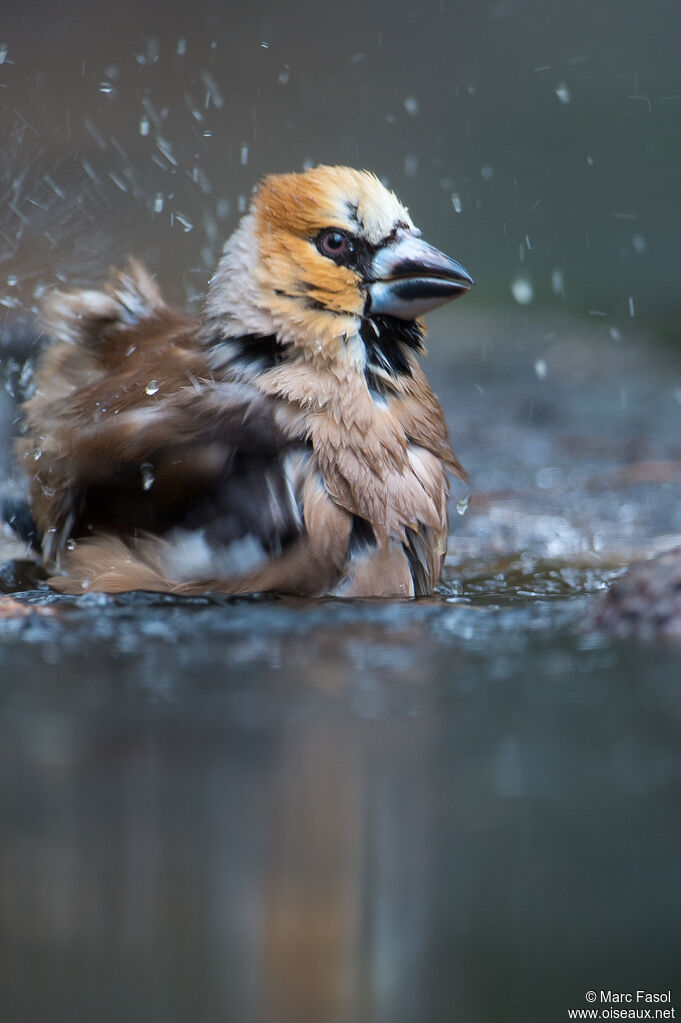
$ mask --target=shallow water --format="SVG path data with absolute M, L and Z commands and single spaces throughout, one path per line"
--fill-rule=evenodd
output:
M 56 598 L 27 594 L 45 613 L 0 625 L 3 742 L 0 753 L 4 953 L 0 961 L 3 1019 L 53 1020 L 56 1005 L 74 1019 L 516 1020 L 564 1018 L 591 987 L 667 989 L 678 980 L 679 915 L 678 867 L 681 703 L 677 654 L 606 642 L 580 630 L 586 598 L 555 593 L 523 597 L 496 608 L 445 597 L 405 604 L 161 598 L 148 596 Z

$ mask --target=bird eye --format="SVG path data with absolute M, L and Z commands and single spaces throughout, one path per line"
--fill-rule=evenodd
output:
M 343 232 L 336 229 L 330 229 L 322 231 L 318 238 L 318 246 L 321 253 L 330 258 L 336 260 L 342 259 L 350 250 L 351 246 L 347 235 Z

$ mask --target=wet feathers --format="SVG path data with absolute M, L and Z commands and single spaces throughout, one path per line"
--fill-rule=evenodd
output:
M 63 591 L 144 589 L 186 593 L 213 589 L 233 593 L 269 590 L 313 596 L 410 596 L 430 593 L 439 581 L 447 542 L 448 474 L 465 475 L 451 450 L 443 413 L 419 365 L 422 311 L 463 292 L 473 283 L 460 266 L 422 242 L 405 208 L 372 174 L 322 166 L 306 173 L 267 177 L 256 194 L 251 209 L 229 241 L 210 285 L 203 316 L 198 320 L 168 307 L 143 266 L 133 260 L 101 290 L 53 293 L 44 310 L 45 330 L 55 341 L 45 349 L 36 376 L 35 394 L 24 404 L 24 431 L 16 450 L 28 478 L 30 505 L 44 562 L 53 571 L 52 584 Z M 405 281 L 419 295 L 410 318 Z

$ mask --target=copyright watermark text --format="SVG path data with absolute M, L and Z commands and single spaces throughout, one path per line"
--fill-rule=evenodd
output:
M 672 1004 L 671 991 L 651 992 L 642 989 L 626 992 L 599 989 L 586 991 L 584 998 L 589 1007 L 568 1009 L 568 1020 L 676 1020 L 676 1011 Z

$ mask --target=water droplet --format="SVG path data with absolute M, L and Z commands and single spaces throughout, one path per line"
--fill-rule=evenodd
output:
M 470 503 L 470 494 L 466 494 L 457 502 L 456 506 L 456 510 L 459 515 L 462 516 L 466 513 L 469 507 Z
M 116 96 L 116 92 L 115 88 L 113 84 L 109 82 L 104 81 L 99 83 L 99 91 L 103 94 L 109 96 L 113 98 Z
M 180 38 L 177 43 L 177 47 L 176 49 L 177 55 L 182 56 L 186 55 L 187 47 L 186 39 Z
M 193 230 L 194 225 L 187 217 L 180 213 L 176 212 L 177 213 L 172 214 L 171 222 L 177 221 L 181 226 L 185 234 Z
M 76 541 L 73 539 L 69 539 L 66 543 L 66 549 L 70 551 L 74 550 L 76 547 Z
M 537 359 L 534 364 L 534 367 L 536 375 L 539 379 L 545 379 L 548 373 L 548 367 L 545 359 Z
M 415 97 L 409 96 L 404 99 L 404 108 L 407 113 L 411 116 L 418 116 L 420 108 L 418 101 Z
M 288 65 L 284 65 L 284 68 L 278 77 L 278 83 L 281 85 L 285 85 L 289 83 L 290 79 L 290 70 Z
M 554 91 L 559 100 L 563 104 L 569 104 L 571 100 L 570 92 L 568 86 L 564 83 L 559 83 L 556 87 Z
M 164 198 L 162 193 L 157 193 L 155 197 L 154 204 L 154 211 L 158 213 L 163 211 L 164 205 Z
M 147 394 L 151 396 L 156 394 L 159 390 L 160 386 L 157 380 L 153 379 L 146 386 L 145 390 Z
M 553 292 L 558 295 L 564 294 L 564 276 L 562 270 L 558 269 L 554 269 L 551 274 L 551 283 Z
M 534 290 L 531 281 L 526 277 L 519 276 L 514 279 L 511 284 L 511 292 L 516 302 L 522 305 L 528 305 L 534 300 Z
M 635 317 L 635 305 L 633 296 L 629 295 L 628 298 L 628 307 L 629 313 L 632 318 Z
M 0 64 L 3 64 L 5 62 L 8 52 L 8 48 L 6 44 L 0 44 Z
M 460 195 L 457 193 L 451 193 L 451 199 L 452 205 L 456 213 L 462 213 L 462 203 Z
M 407 154 L 404 159 L 404 172 L 406 177 L 416 177 L 418 173 L 419 161 L 417 154 Z
M 113 171 L 109 171 L 108 175 L 117 187 L 123 192 L 127 192 L 128 190 L 127 186 L 123 180 Z
M 141 464 L 140 468 L 142 479 L 142 487 L 144 491 L 148 491 L 153 485 L 155 481 L 155 477 L 151 463 L 146 462 Z
M 206 90 L 206 96 L 204 104 L 205 109 L 209 109 L 211 102 L 215 109 L 222 109 L 224 106 L 224 99 L 214 77 L 209 71 L 205 70 L 201 74 Z
M 618 328 L 614 326 L 610 326 L 609 331 L 610 335 L 613 341 L 619 342 L 621 339 L 621 334 Z
M 240 154 L 240 161 L 242 166 L 246 166 L 248 163 L 248 156 L 249 152 L 248 145 L 242 143 Z
M 6 279 L 7 286 L 13 287 L 18 284 L 18 277 L 15 275 L 8 275 Z
M 37 448 L 33 451 L 33 459 L 36 461 L 40 460 L 43 454 L 42 449 L 38 448 Z
M 648 252 L 648 247 L 645 239 L 643 235 L 637 233 L 632 236 L 632 244 L 636 253 L 639 255 L 644 255 Z
M 484 181 L 490 181 L 494 176 L 494 168 L 490 165 L 483 165 L 481 168 L 481 176 Z
M 261 41 L 260 44 L 260 46 L 264 49 L 268 49 L 269 47 L 269 43 L 265 41 Z
M 144 137 L 148 136 L 150 131 L 150 125 L 149 118 L 144 114 L 140 119 L 139 126 L 140 135 Z

